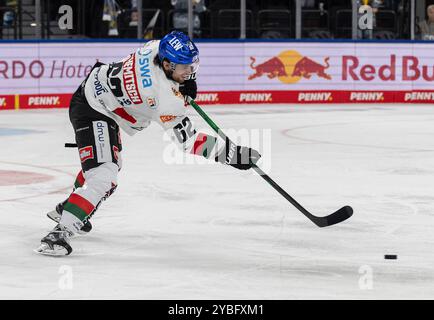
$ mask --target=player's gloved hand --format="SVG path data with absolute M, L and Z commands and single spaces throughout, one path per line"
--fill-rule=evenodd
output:
M 185 81 L 179 85 L 179 90 L 180 92 L 184 97 L 189 96 L 193 99 L 195 99 L 197 95 L 197 85 L 195 80 L 193 79 L 185 80 Z
M 251 168 L 254 163 L 255 165 L 261 156 L 257 150 L 247 147 L 243 146 L 239 146 L 227 139 L 226 141 L 226 145 L 216 158 L 215 160 L 218 162 L 229 165 L 237 169 L 242 170 L 247 170 Z

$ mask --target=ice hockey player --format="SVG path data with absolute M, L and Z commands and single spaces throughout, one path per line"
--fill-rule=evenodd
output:
M 184 152 L 204 157 L 243 170 L 249 169 L 260 159 L 260 154 L 255 150 L 247 147 L 235 145 L 230 141 L 220 141 L 215 137 L 196 131 L 186 112 L 185 97 L 189 96 L 194 99 L 197 92 L 195 77 L 199 66 L 199 51 L 189 37 L 178 31 L 173 31 L 160 40 L 150 41 L 120 62 L 109 64 L 97 63 L 73 95 L 70 104 L 69 115 L 75 134 L 82 169 L 77 176 L 72 193 L 50 213 L 46 214 L 59 224 L 43 239 L 35 252 L 48 255 L 68 255 L 73 251 L 69 240 L 75 234 L 89 232 L 92 227 L 89 220 L 100 204 L 114 192 L 117 186 L 117 175 L 122 166 L 121 155 L 122 147 L 119 127 L 131 136 L 147 127 L 153 121 L 161 125 Z

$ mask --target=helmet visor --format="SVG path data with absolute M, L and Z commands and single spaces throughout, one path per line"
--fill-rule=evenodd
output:
M 189 75 L 196 73 L 199 67 L 199 59 L 197 59 L 197 60 L 190 64 L 176 64 L 175 67 L 175 71 L 178 73 Z

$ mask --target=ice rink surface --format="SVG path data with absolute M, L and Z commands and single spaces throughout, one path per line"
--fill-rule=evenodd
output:
M 70 256 L 57 258 L 38 255 L 32 251 L 55 224 L 44 215 L 68 196 L 76 174 L 80 169 L 77 150 L 63 148 L 64 142 L 73 142 L 73 132 L 65 110 L 0 111 L 0 135 L 2 150 L 0 154 L 0 299 L 434 299 L 434 106 L 414 105 L 311 105 L 299 106 L 277 105 L 203 107 L 221 128 L 246 129 L 264 141 L 259 146 L 271 177 L 304 206 L 316 215 L 326 215 L 345 205 L 354 207 L 354 216 L 341 224 L 322 229 L 315 226 L 264 181 L 253 172 L 242 172 L 219 164 L 188 163 L 190 158 L 184 158 L 184 163 L 174 164 L 166 160 L 174 157 L 160 127 L 154 124 L 132 138 L 123 134 L 123 167 L 120 173 L 118 190 L 101 207 L 92 219 L 94 228 L 91 233 L 71 240 L 74 251 Z M 199 129 L 208 127 L 191 109 L 191 117 Z M 398 260 L 384 260 L 384 254 L 397 254 Z

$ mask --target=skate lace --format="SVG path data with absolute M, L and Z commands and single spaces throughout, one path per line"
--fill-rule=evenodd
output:
M 71 237 L 75 234 L 74 233 L 66 228 L 62 226 L 59 224 L 57 224 L 52 231 L 52 232 L 56 232 L 58 233 L 62 232 L 65 233 L 64 237 L 66 238 Z
M 61 238 L 66 240 L 73 235 L 73 233 L 65 229 L 63 229 L 59 226 L 56 226 L 54 230 L 48 235 L 50 238 L 51 239 L 59 239 Z

